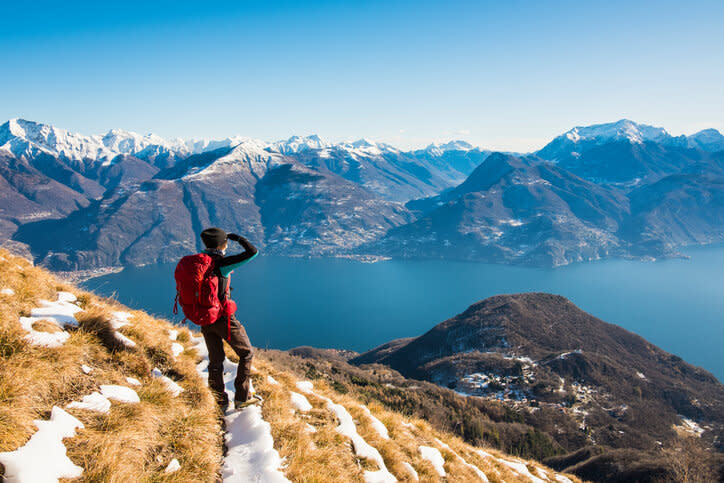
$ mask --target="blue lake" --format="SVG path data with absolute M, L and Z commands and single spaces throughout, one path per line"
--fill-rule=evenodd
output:
M 724 378 L 724 245 L 686 250 L 691 258 L 651 262 L 613 260 L 549 269 L 528 268 L 467 262 L 420 261 L 386 261 L 372 264 L 340 259 L 293 259 L 261 256 L 232 274 L 233 297 L 239 305 L 237 316 L 245 325 L 253 344 L 259 347 L 284 349 L 304 345 L 364 351 L 392 339 L 419 335 L 438 323 L 462 311 L 474 302 L 496 294 L 532 291 L 543 291 L 563 295 L 585 310 L 602 319 L 622 326 L 641 335 L 658 346 L 710 371 L 720 379 Z M 130 307 L 142 309 L 176 322 L 182 319 L 171 312 L 175 291 L 172 265 L 158 265 L 132 269 L 86 281 L 83 286 L 101 295 L 112 296 Z

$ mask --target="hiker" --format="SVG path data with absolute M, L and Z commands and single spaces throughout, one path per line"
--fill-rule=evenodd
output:
M 178 292 L 177 300 L 181 303 L 185 316 L 200 326 L 208 351 L 208 382 L 222 411 L 226 411 L 229 404 L 223 378 L 223 369 L 225 358 L 223 339 L 227 341 L 239 358 L 239 362 L 234 384 L 235 388 L 234 408 L 238 409 L 259 401 L 258 397 L 250 395 L 250 383 L 249 379 L 253 354 L 251 343 L 244 328 L 234 315 L 237 306 L 230 297 L 230 276 L 233 270 L 255 258 L 258 253 L 257 249 L 244 237 L 233 233 L 228 234 L 220 228 L 214 227 L 203 230 L 200 235 L 206 249 L 202 254 L 185 257 L 180 261 L 175 274 Z M 236 241 L 245 249 L 242 253 L 226 256 L 228 240 Z M 190 283 L 183 281 L 195 276 L 196 283 L 191 290 L 192 302 L 184 304 L 184 288 L 187 292 Z M 204 287 L 210 287 L 205 290 L 217 292 L 205 294 Z

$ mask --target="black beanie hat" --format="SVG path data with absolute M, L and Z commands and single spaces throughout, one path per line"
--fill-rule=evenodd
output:
M 211 227 L 213 228 L 208 228 L 202 231 L 200 236 L 204 244 L 207 248 L 217 248 L 224 244 L 227 239 L 227 233 L 223 230 L 216 227 Z

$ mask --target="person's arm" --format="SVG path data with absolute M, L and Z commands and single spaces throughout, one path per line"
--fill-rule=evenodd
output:
M 226 256 L 216 261 L 215 266 L 223 277 L 227 277 L 233 270 L 255 258 L 258 254 L 258 250 L 247 239 L 242 236 L 234 234 L 229 234 L 228 239 L 236 241 L 244 248 L 244 252 L 236 255 Z

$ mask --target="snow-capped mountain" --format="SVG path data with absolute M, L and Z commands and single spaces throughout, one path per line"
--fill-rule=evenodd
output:
M 94 135 L 88 136 L 75 133 L 53 126 L 20 119 L 11 119 L 0 127 L 0 148 L 18 156 L 35 156 L 40 152 L 77 161 L 109 161 L 121 154 L 136 155 L 145 151 L 152 152 L 166 151 L 181 154 L 190 154 L 190 150 L 185 141 L 178 139 L 168 141 L 154 134 L 144 136 L 115 128 L 104 135 Z
M 672 137 L 664 130 L 627 121 L 575 128 L 558 137 L 536 156 L 515 157 L 508 163 L 501 163 L 501 156 L 460 141 L 429 145 L 426 149 L 406 151 L 367 139 L 332 144 L 314 135 L 271 143 L 239 136 L 216 140 L 171 140 L 119 130 L 89 137 L 35 122 L 13 119 L 0 126 L 0 244 L 22 243 L 38 259 L 60 270 L 142 264 L 171 259 L 194 248 L 195 233 L 210 223 L 248 234 L 269 253 L 303 255 L 384 255 L 418 257 L 464 258 L 553 265 L 617 255 L 643 257 L 671 256 L 681 244 L 699 244 L 724 239 L 721 194 L 724 159 L 719 149 L 724 139 L 718 131 L 707 130 L 688 137 Z
M 433 143 L 427 146 L 425 149 L 426 152 L 435 156 L 442 156 L 445 152 L 450 151 L 468 151 L 474 148 L 473 146 L 466 142 L 461 140 L 456 140 L 446 143 Z
M 331 146 L 331 144 L 323 140 L 315 134 L 303 137 L 299 136 L 293 136 L 285 141 L 279 141 L 271 144 L 269 147 L 283 154 L 297 153 L 304 150 L 311 149 L 323 149 Z
M 689 147 L 701 149 L 702 151 L 715 152 L 724 151 L 724 136 L 717 129 L 705 129 L 694 134 L 688 137 L 688 143 Z
M 686 146 L 686 136 L 673 137 L 663 128 L 641 124 L 625 119 L 616 122 L 576 127 L 555 138 L 543 148 L 536 153 L 543 158 L 555 162 L 571 156 L 577 157 L 582 151 L 590 149 L 596 146 L 617 142 L 626 142 L 632 144 L 642 144 L 646 142 L 652 142 L 669 146 Z

